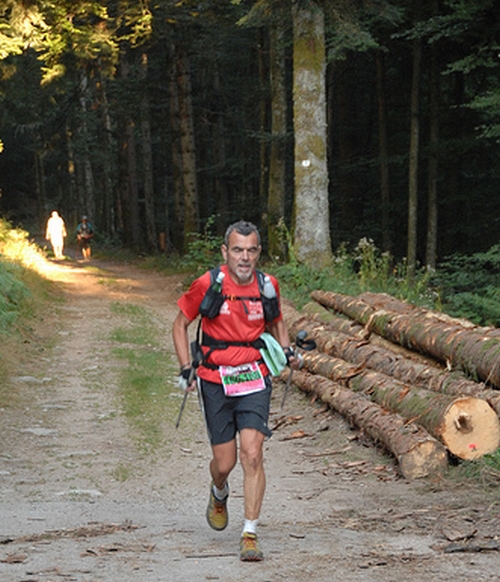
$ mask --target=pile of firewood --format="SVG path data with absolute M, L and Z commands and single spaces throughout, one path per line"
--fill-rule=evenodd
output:
M 294 373 L 293 382 L 303 391 L 313 393 L 393 454 L 404 478 L 412 479 L 440 473 L 447 467 L 450 454 L 460 459 L 474 460 L 500 447 L 500 330 L 496 328 L 480 328 L 470 322 L 416 307 L 383 294 L 368 293 L 355 297 L 324 291 L 316 291 L 311 294 L 313 300 L 299 312 L 291 304 L 283 303 L 283 314 L 292 338 L 302 329 L 317 343 L 317 350 L 303 353 L 304 363 L 302 370 Z

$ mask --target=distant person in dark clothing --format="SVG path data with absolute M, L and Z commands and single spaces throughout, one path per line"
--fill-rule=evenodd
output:
M 89 260 L 91 256 L 91 240 L 94 235 L 94 231 L 92 226 L 88 220 L 87 216 L 83 216 L 81 221 L 78 225 L 76 230 L 77 236 L 77 248 L 81 255 L 84 260 Z

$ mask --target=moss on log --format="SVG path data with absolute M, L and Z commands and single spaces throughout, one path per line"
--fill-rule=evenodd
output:
M 293 338 L 299 330 L 305 330 L 316 342 L 318 349 L 327 355 L 336 356 L 355 364 L 361 364 L 395 378 L 405 383 L 425 388 L 432 391 L 457 396 L 470 396 L 485 399 L 500 417 L 500 391 L 487 389 L 484 383 L 475 382 L 465 377 L 463 373 L 457 370 L 451 371 L 426 363 L 422 359 L 415 361 L 408 358 L 405 353 L 396 353 L 371 341 L 363 341 L 330 328 L 330 318 L 327 325 L 311 319 L 309 312 L 305 315 L 297 310 L 290 304 L 285 304 L 282 308 L 284 319 Z
M 322 401 L 345 417 L 354 425 L 358 427 L 367 435 L 375 441 L 379 443 L 397 459 L 400 472 L 407 480 L 439 475 L 447 468 L 447 454 L 444 446 L 434 438 L 422 427 L 414 423 L 408 423 L 401 415 L 390 413 L 369 399 L 323 377 L 299 371 L 294 373 L 294 382 L 302 391 L 316 394 Z
M 304 363 L 307 370 L 340 383 L 357 392 L 362 392 L 383 407 L 421 425 L 433 436 L 442 442 L 452 454 L 463 459 L 473 460 L 496 450 L 500 444 L 500 421 L 495 411 L 482 399 L 467 397 L 456 397 L 432 392 L 422 388 L 412 387 L 379 372 L 366 369 L 363 365 L 357 365 L 317 352 L 304 354 Z
M 314 291 L 311 295 L 314 300 L 323 305 L 340 312 L 365 325 L 372 331 L 394 342 L 429 355 L 446 364 L 460 368 L 473 377 L 500 388 L 500 338 L 484 334 L 457 324 L 439 320 L 433 317 L 415 317 L 411 314 L 401 313 L 377 309 L 358 298 L 326 291 Z

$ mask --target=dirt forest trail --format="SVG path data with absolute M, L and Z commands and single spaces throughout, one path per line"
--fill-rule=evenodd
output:
M 84 582 L 173 581 L 303 581 L 418 582 L 422 581 L 499 581 L 500 498 L 497 493 L 441 480 L 407 482 L 399 477 L 393 460 L 366 442 L 339 417 L 291 389 L 284 410 L 280 410 L 284 386 L 275 381 L 271 421 L 275 433 L 265 446 L 267 487 L 259 530 L 265 561 L 259 564 L 240 563 L 237 556 L 242 524 L 243 499 L 240 468 L 232 475 L 228 529 L 219 533 L 211 530 L 205 521 L 210 453 L 196 397 L 189 398 L 179 431 L 174 426 L 182 395 L 174 386 L 177 368 L 171 338 L 171 325 L 177 311 L 176 301 L 182 291 L 182 276 L 165 276 L 128 265 L 95 260 L 85 264 L 70 260 L 53 263 L 48 276 L 62 287 L 62 300 L 55 303 L 34 330 L 10 382 L 14 403 L 1 409 L 0 440 L 0 582 L 54 582 L 60 580 Z M 154 449 L 142 446 L 126 413 L 118 382 L 123 362 L 116 357 L 117 341 L 111 333 L 124 324 L 117 305 L 139 305 L 162 330 L 159 346 L 147 346 L 172 362 L 165 381 L 170 412 L 162 425 L 163 439 Z M 483 540 L 482 551 L 445 553 L 452 543 L 470 537 Z

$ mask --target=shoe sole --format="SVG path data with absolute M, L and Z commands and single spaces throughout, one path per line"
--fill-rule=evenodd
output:
M 258 557 L 256 556 L 254 557 L 240 557 L 240 561 L 245 562 L 259 562 L 263 561 L 263 556 Z

